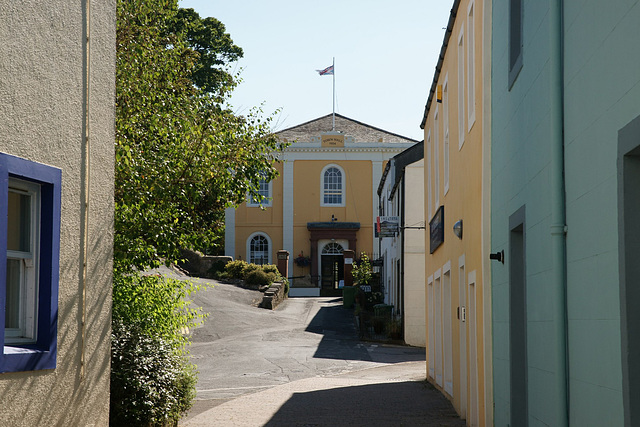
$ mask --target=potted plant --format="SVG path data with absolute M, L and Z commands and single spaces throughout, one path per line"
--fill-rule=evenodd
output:
M 311 260 L 309 256 L 304 256 L 302 250 L 301 253 L 294 260 L 295 264 L 299 266 L 300 267 L 305 267 L 311 264 Z

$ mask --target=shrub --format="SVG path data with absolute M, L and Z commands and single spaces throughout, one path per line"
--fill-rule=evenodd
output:
M 248 277 L 252 272 L 257 271 L 263 271 L 261 266 L 251 263 L 245 265 L 243 269 L 240 277 L 246 281 Z
M 115 271 L 113 287 L 110 415 L 112 425 L 125 425 L 140 426 L 176 424 L 181 415 L 189 409 L 195 396 L 196 368 L 188 362 L 188 349 L 189 337 L 182 332 L 200 324 L 206 316 L 200 310 L 191 307 L 190 296 L 201 287 L 189 282 L 166 278 L 158 275 L 144 276 L 137 273 L 122 275 Z
M 279 271 L 276 265 L 272 264 L 264 264 L 266 265 L 262 265 L 262 269 L 267 273 L 275 273 L 276 275 L 280 275 Z
M 368 257 L 366 253 L 362 252 L 360 262 L 353 266 L 352 272 L 354 283 L 360 285 L 367 285 L 371 282 L 372 276 L 372 267 Z
M 248 285 L 262 286 L 269 285 L 273 282 L 272 279 L 273 276 L 270 276 L 271 273 L 266 273 L 261 269 L 254 269 L 248 273 L 244 282 Z
M 225 269 L 231 278 L 239 279 L 243 279 L 243 269 L 249 264 L 243 260 L 235 260 L 226 264 Z
M 142 324 L 126 325 L 120 319 L 113 322 L 112 337 L 110 415 L 110 425 L 146 426 L 155 425 L 175 425 L 183 413 L 189 409 L 195 396 L 195 389 L 197 374 L 195 366 L 189 363 L 187 356 L 176 350 L 169 340 L 148 334 Z

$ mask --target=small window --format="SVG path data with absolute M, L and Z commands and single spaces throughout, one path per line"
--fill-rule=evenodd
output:
M 59 169 L 0 153 L 0 199 L 0 229 L 5 230 L 1 233 L 0 246 L 0 341 L 2 345 L 0 356 L 0 373 L 52 369 L 56 368 L 58 291 L 59 269 L 61 173 Z
M 522 0 L 510 0 L 509 15 L 509 71 L 508 80 L 509 88 L 510 90 L 523 66 L 523 9 Z
M 257 192 L 259 196 L 261 196 L 261 200 L 256 197 L 250 195 L 247 202 L 247 205 L 252 207 L 259 206 L 271 206 L 271 182 L 267 181 L 266 179 L 260 178 Z
M 474 11 L 474 5 L 472 1 L 469 6 L 468 12 L 467 35 L 467 66 L 468 70 L 467 77 L 467 88 L 468 92 L 467 97 L 468 128 L 469 132 L 475 122 L 475 34 Z
M 444 185 L 444 195 L 446 195 L 449 189 L 449 141 L 449 115 L 448 80 L 448 76 L 446 76 L 444 85 L 442 106 L 443 112 L 443 163 Z
M 344 205 L 344 186 L 343 179 L 344 175 L 341 169 L 333 165 L 323 169 L 322 182 L 322 201 L 321 205 L 325 206 L 328 205 L 337 205 L 341 206 Z
M 461 29 L 458 39 L 458 67 L 457 71 L 458 77 L 458 127 L 459 149 L 461 149 L 465 140 L 465 122 L 464 93 L 465 89 L 464 82 L 464 34 Z
M 270 263 L 269 254 L 270 256 L 270 247 L 268 238 L 264 235 L 260 234 L 256 234 L 250 239 L 249 248 L 249 262 L 255 264 L 262 265 Z

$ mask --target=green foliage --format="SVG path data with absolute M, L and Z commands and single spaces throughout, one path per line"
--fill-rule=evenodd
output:
M 354 283 L 357 285 L 366 285 L 370 283 L 372 278 L 372 267 L 369 259 L 366 253 L 362 252 L 360 262 L 354 265 L 352 271 Z
M 247 264 L 246 264 L 241 273 L 241 278 L 246 281 L 249 275 L 255 271 L 263 271 L 261 265 L 253 264 L 254 263 L 249 263 Z
M 116 184 L 115 197 L 116 213 L 114 251 L 116 267 L 124 271 L 141 270 L 158 265 L 158 259 L 163 258 L 170 262 L 177 259 L 181 247 L 212 250 L 221 243 L 225 207 L 244 202 L 247 193 L 256 196 L 260 177 L 272 180 L 277 174 L 274 164 L 282 147 L 270 130 L 271 117 L 265 119 L 260 116 L 260 110 L 253 109 L 243 116 L 235 115 L 231 107 L 225 104 L 237 80 L 225 71 L 225 61 L 238 57 L 241 52 L 232 43 L 222 24 L 214 20 L 201 20 L 195 12 L 179 11 L 176 0 L 119 0 L 117 14 L 116 121 Z M 202 77 L 201 88 L 194 83 L 202 73 L 209 73 L 210 79 Z M 221 45 L 215 44 L 215 37 L 220 37 Z
M 248 285 L 259 286 L 266 286 L 272 284 L 275 276 L 265 272 L 261 269 L 254 269 L 247 274 L 244 282 Z
M 196 368 L 188 362 L 188 353 L 185 346 L 188 341 L 187 332 L 202 322 L 205 316 L 200 309 L 192 308 L 189 297 L 201 287 L 190 282 L 171 279 L 157 275 L 146 276 L 135 273 L 127 276 L 114 275 L 112 323 L 111 408 L 111 425 L 124 425 L 145 426 L 177 421 L 190 407 L 195 396 Z
M 262 267 L 263 271 L 267 273 L 273 273 L 279 276 L 280 274 L 278 269 L 276 265 L 272 264 L 263 264 Z
M 247 261 L 241 260 L 235 260 L 230 262 L 225 266 L 225 270 L 231 278 L 239 279 L 243 279 L 243 271 L 248 265 Z
M 168 425 L 176 424 L 180 417 L 190 408 L 195 397 L 195 387 L 197 379 L 195 366 L 189 363 L 187 357 L 176 350 L 169 340 L 150 334 L 142 324 L 126 324 L 118 319 L 113 321 L 112 336 L 110 415 L 110 424 L 116 426 L 128 425 L 133 426 Z

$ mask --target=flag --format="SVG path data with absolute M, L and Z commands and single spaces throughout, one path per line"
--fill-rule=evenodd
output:
M 327 75 L 334 75 L 334 66 L 332 65 L 322 70 L 316 70 L 319 74 L 320 76 Z

